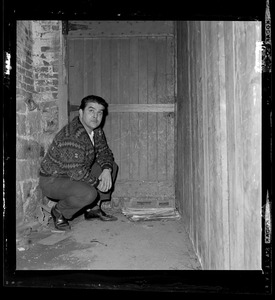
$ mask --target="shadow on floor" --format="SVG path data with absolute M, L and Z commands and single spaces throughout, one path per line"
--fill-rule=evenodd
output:
M 99 220 L 85 221 L 83 215 L 75 219 L 71 222 L 72 230 L 66 233 L 54 232 L 53 224 L 51 219 L 46 228 L 38 232 L 31 232 L 28 236 L 28 247 L 18 247 L 16 260 L 17 262 L 17 270 L 200 270 L 201 267 L 184 227 L 182 219 L 178 220 L 170 220 L 142 221 L 134 222 L 129 220 L 120 212 L 107 211 L 115 216 L 119 219 L 114 222 L 104 222 Z

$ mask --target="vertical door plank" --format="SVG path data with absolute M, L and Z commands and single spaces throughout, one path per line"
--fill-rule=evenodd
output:
M 205 127 L 203 116 L 202 86 L 202 57 L 201 34 L 202 36 L 201 27 L 201 22 L 196 22 L 195 26 L 196 38 L 196 47 L 197 51 L 196 58 L 196 83 L 197 113 L 198 123 L 197 130 L 198 146 L 197 177 L 198 197 L 196 200 L 198 204 L 197 211 L 197 225 L 198 229 L 197 236 L 197 252 L 200 253 L 206 251 L 207 244 L 206 237 L 207 239 L 206 228 L 207 225 L 205 209 L 206 201 L 205 203 L 204 178 L 204 150 L 203 131 L 204 125 Z
M 193 240 L 193 220 L 194 222 L 193 215 L 193 168 L 192 170 L 193 163 L 193 158 L 194 154 L 192 150 L 192 143 L 193 125 L 192 110 L 192 106 L 193 84 L 193 80 L 194 82 L 193 75 L 193 59 L 192 54 L 193 50 L 192 45 L 193 40 L 192 39 L 192 21 L 188 23 L 188 66 L 189 94 L 189 98 L 187 106 L 188 116 L 186 121 L 188 122 L 187 140 L 188 150 L 188 158 L 187 163 L 188 177 L 187 181 L 188 195 L 188 199 L 186 199 L 188 202 L 189 217 L 188 215 L 189 222 L 188 227 L 189 225 L 190 238 L 191 236 Z
M 101 84 L 101 97 L 103 97 L 109 104 L 110 100 L 111 92 L 110 93 L 111 80 L 110 61 L 110 40 L 108 39 L 101 39 L 101 78 L 100 76 Z
M 235 61 L 234 59 L 235 81 L 234 111 L 235 119 L 235 128 L 236 150 L 236 168 L 237 166 L 235 177 L 236 175 L 236 202 L 231 203 L 236 205 L 232 210 L 233 214 L 231 220 L 236 222 L 236 236 L 231 238 L 235 238 L 237 245 L 238 256 L 234 258 L 239 264 L 236 268 L 243 268 L 244 264 L 244 213 L 243 206 L 244 208 L 243 189 L 243 137 L 241 133 L 242 117 L 242 110 L 241 106 L 242 100 L 242 84 L 241 79 L 243 70 L 243 62 L 244 56 L 242 53 L 244 50 L 245 45 L 244 36 L 244 31 L 243 22 L 233 22 L 233 37 L 234 53 Z
M 110 43 L 110 48 L 111 54 L 110 52 L 111 76 L 111 86 L 110 103 L 114 104 L 119 103 L 119 79 L 118 81 L 119 76 L 118 55 L 119 55 L 118 50 L 118 40 L 112 39 Z M 120 153 L 120 118 L 119 113 L 113 113 L 109 115 L 110 119 L 111 125 L 112 147 L 112 150 L 114 154 L 115 159 L 120 169 L 120 160 L 121 162 Z M 121 175 L 121 170 L 119 169 L 117 180 L 119 180 Z
M 139 127 L 139 122 L 138 113 L 131 113 L 130 116 L 130 166 L 129 164 L 130 170 L 130 179 L 135 180 L 139 180 L 139 130 L 138 125 Z M 139 99 L 138 98 L 138 39 L 132 37 L 130 40 L 129 58 L 130 56 L 129 67 L 129 104 L 137 104 Z
M 118 61 L 119 67 L 119 103 L 124 104 L 129 103 L 128 94 L 129 96 L 129 39 L 121 39 L 119 42 L 119 63 Z M 121 153 L 120 154 L 121 159 L 120 162 L 120 177 L 123 181 L 123 179 L 129 179 L 129 163 L 130 163 L 129 159 L 130 153 L 129 149 L 130 145 L 130 130 L 129 113 L 119 113 L 120 117 L 120 145 L 121 143 L 120 149 Z
M 229 269 L 235 269 L 242 265 L 242 258 L 238 254 L 238 224 L 235 219 L 235 215 L 239 200 L 236 195 L 236 174 L 237 170 L 236 161 L 236 139 L 235 134 L 236 130 L 235 125 L 235 83 L 234 52 L 234 45 L 233 22 L 228 21 L 224 23 L 224 38 L 225 46 L 224 50 L 225 60 L 225 66 L 226 72 L 225 71 L 226 90 L 226 108 L 227 130 L 227 146 L 228 168 L 228 192 L 230 201 L 229 206 L 229 229 L 230 227 L 229 236 Z
M 167 44 L 166 53 L 166 89 L 167 87 L 166 94 L 166 103 L 174 103 L 175 87 L 175 79 L 174 81 L 175 75 L 174 71 L 175 69 L 174 65 L 175 61 L 175 51 L 174 47 L 175 47 L 174 43 L 174 39 L 171 37 L 166 37 Z
M 186 44 L 184 64 L 182 67 L 184 71 L 184 77 L 186 92 L 185 94 L 183 90 L 183 103 L 182 112 L 184 112 L 183 123 L 181 129 L 184 132 L 183 137 L 183 148 L 184 156 L 183 154 L 184 172 L 184 176 L 183 180 L 184 185 L 183 187 L 184 215 L 185 225 L 189 233 L 190 230 L 191 222 L 191 217 L 192 210 L 191 205 L 192 197 L 191 193 L 192 189 L 191 190 L 190 171 L 190 159 L 191 161 L 190 152 L 190 104 L 189 106 L 190 100 L 190 86 L 191 82 L 190 77 L 190 43 L 189 34 L 190 28 L 189 22 L 186 22 L 186 35 L 185 37 L 186 43 L 183 40 L 183 44 Z
M 222 216 L 223 207 L 222 188 L 222 169 L 221 162 L 223 159 L 223 154 L 221 151 L 221 140 L 224 133 L 222 131 L 220 125 L 221 112 L 220 109 L 220 85 L 219 63 L 218 42 L 218 29 L 217 22 L 213 21 L 211 24 L 212 46 L 212 62 L 213 66 L 212 81 L 214 99 L 213 108 L 213 139 L 214 148 L 213 146 L 214 153 L 213 170 L 212 193 L 213 191 L 212 200 L 212 210 L 215 216 L 215 223 L 213 227 L 213 239 L 215 239 L 215 244 L 216 248 L 213 248 L 213 256 L 215 254 L 215 269 L 222 269 L 225 260 L 224 253 L 223 236 L 224 238 L 224 226 Z M 222 251 L 217 251 L 222 248 Z
M 183 217 L 185 213 L 183 204 L 184 176 L 185 172 L 184 161 L 184 154 L 185 146 L 184 148 L 183 129 L 183 122 L 185 115 L 183 111 L 184 94 L 183 91 L 186 86 L 186 67 L 184 70 L 183 65 L 186 65 L 186 43 L 182 43 L 187 34 L 186 29 L 186 22 L 180 21 L 176 23 L 176 27 L 177 43 L 176 41 L 177 49 L 177 62 L 176 66 L 177 70 L 177 75 L 176 79 L 178 83 L 177 87 L 176 114 L 177 116 L 176 121 L 176 139 L 177 141 L 176 146 L 175 169 L 175 178 L 176 206 L 181 214 Z
M 213 42 L 213 36 L 211 30 L 211 22 L 207 21 L 209 22 L 205 22 L 206 38 L 206 49 L 207 63 L 206 67 L 207 71 L 207 76 L 206 80 L 207 84 L 207 88 L 208 122 L 208 134 L 207 134 L 209 141 L 208 145 L 209 163 L 208 177 L 209 195 L 209 205 L 210 219 L 211 221 L 209 225 L 209 241 L 211 241 L 211 245 L 209 253 L 209 267 L 215 269 L 215 256 L 217 247 L 216 242 L 216 235 L 218 230 L 219 230 L 216 226 L 217 222 L 216 220 L 215 205 L 213 198 L 218 196 L 215 193 L 215 185 L 213 177 L 215 171 L 214 166 L 215 166 L 214 147 L 215 140 L 214 135 L 214 131 L 213 129 L 215 125 L 214 122 L 214 100 L 213 81 L 212 77 L 214 72 L 213 65 L 214 60 L 213 55 L 213 50 L 212 46 Z
M 157 113 L 151 112 L 148 115 L 148 177 L 149 181 L 154 181 L 157 177 L 157 145 Z M 148 104 L 153 104 L 157 103 L 156 85 L 157 77 L 156 49 L 156 44 L 154 39 L 150 39 L 148 42 L 148 62 L 147 66 L 148 78 L 147 80 Z
M 147 62 L 148 40 L 145 38 L 140 38 L 138 46 L 139 57 L 138 61 L 139 65 L 139 102 L 140 104 L 144 103 L 148 103 L 147 100 L 148 91 L 147 86 L 148 82 L 147 81 Z M 139 134 L 140 150 L 139 155 L 140 178 L 146 180 L 148 179 L 147 167 L 148 153 L 148 135 L 147 114 L 139 113 Z
M 88 70 L 86 60 L 87 62 L 87 40 L 85 39 L 81 40 L 83 41 L 82 58 L 83 56 L 82 62 L 83 60 L 83 90 L 82 94 L 83 94 L 82 98 L 88 95 L 87 93 L 88 91 L 88 84 L 89 86 L 87 79 L 87 74 Z
M 192 229 L 193 225 L 193 218 L 192 220 L 193 208 L 192 204 L 193 202 L 193 195 L 192 172 L 192 144 L 191 146 L 192 138 L 191 140 L 192 131 L 191 101 L 191 83 L 192 85 L 191 71 L 192 67 L 191 62 L 191 38 L 190 40 L 191 25 L 189 21 L 188 23 L 188 67 L 188 93 L 189 97 L 186 100 L 186 105 L 184 109 L 186 113 L 186 122 L 185 126 L 186 130 L 186 141 L 185 139 L 186 147 L 186 152 L 187 154 L 185 159 L 186 163 L 186 183 L 185 190 L 187 195 L 186 195 L 185 199 L 188 212 L 187 219 L 187 227 L 191 235 L 193 235 Z
M 158 113 L 157 118 L 157 150 L 158 148 L 157 155 L 158 155 L 157 160 L 157 179 L 161 181 L 167 179 L 167 129 L 166 118 L 164 113 Z M 160 38 L 156 40 L 156 46 L 157 72 L 156 85 L 157 103 L 165 103 L 166 101 L 165 97 L 166 95 L 166 38 Z
M 197 198 L 197 194 L 198 188 L 192 188 L 196 186 L 197 164 L 197 147 L 196 142 L 197 126 L 197 122 L 196 117 L 197 119 L 196 106 L 196 92 L 195 88 L 196 84 L 196 73 L 195 69 L 196 63 L 196 49 L 195 30 L 194 25 L 195 27 L 195 21 L 191 21 L 189 25 L 190 43 L 190 65 L 192 66 L 190 70 L 190 79 L 191 83 L 190 88 L 191 95 L 190 108 L 191 123 L 190 124 L 190 151 L 191 155 L 190 168 L 191 176 L 190 176 L 192 191 L 191 189 L 192 197 L 192 204 L 191 202 L 192 207 L 191 222 L 192 223 L 191 230 L 191 235 L 196 247 L 198 242 L 195 239 L 195 235 L 197 231 L 196 217 L 197 211 L 197 202 L 196 204 Z
M 205 231 L 204 229 L 205 235 L 205 248 L 201 252 L 201 257 L 203 264 L 204 269 L 210 269 L 209 260 L 210 262 L 209 255 L 209 249 L 211 246 L 211 242 L 209 236 L 210 217 L 209 204 L 210 199 L 209 190 L 209 168 L 208 159 L 209 155 L 208 150 L 209 149 L 208 144 L 208 101 L 207 78 L 207 69 L 208 53 L 206 45 L 207 40 L 206 33 L 206 25 L 204 20 L 201 24 L 201 30 L 202 52 L 201 51 L 202 59 L 202 102 L 203 134 L 203 140 L 204 170 L 204 191 L 203 200 L 205 203 Z
M 108 39 L 101 39 L 101 94 L 100 96 L 108 102 L 106 103 L 110 103 L 111 95 L 111 73 L 110 52 L 110 40 Z M 111 121 L 110 114 L 109 114 L 106 119 L 104 126 L 104 131 L 110 148 L 112 149 L 113 144 L 112 146 L 111 125 Z
M 211 254 L 211 259 L 212 265 L 214 269 L 218 269 L 221 259 L 221 251 L 218 251 L 218 249 L 223 249 L 219 247 L 220 241 L 221 230 L 219 216 L 220 202 L 217 200 L 220 200 L 219 195 L 219 186 L 217 186 L 218 167 L 217 162 L 218 155 L 217 140 L 218 136 L 217 127 L 216 121 L 218 117 L 217 104 L 218 93 L 217 84 L 218 77 L 217 60 L 217 55 L 216 40 L 217 38 L 215 28 L 216 24 L 213 22 L 211 22 L 209 27 L 210 45 L 210 69 L 209 80 L 210 82 L 209 89 L 211 93 L 208 98 L 211 98 L 210 103 L 210 131 L 209 135 L 211 138 L 210 163 L 211 161 L 210 176 L 210 192 L 211 230 L 211 236 L 210 240 L 212 241 Z
M 167 37 L 166 60 L 166 85 L 167 103 L 174 103 L 175 99 L 175 84 L 174 61 L 175 57 L 174 40 L 173 38 Z M 167 116 L 167 176 L 168 180 L 174 180 L 174 168 L 175 146 L 174 141 L 175 117 L 175 113 L 168 113 Z
M 194 89 L 193 87 L 194 92 L 193 109 L 194 107 L 193 116 L 193 137 L 194 139 L 193 144 L 194 162 L 193 166 L 194 182 L 193 186 L 195 186 L 193 200 L 194 198 L 194 207 L 193 211 L 194 221 L 194 245 L 197 252 L 199 241 L 201 238 L 199 230 L 200 226 L 200 221 L 202 221 L 203 217 L 201 214 L 200 191 L 201 187 L 201 183 L 199 175 L 201 170 L 200 169 L 200 150 L 199 127 L 200 126 L 199 117 L 200 117 L 198 108 L 200 100 L 199 94 L 200 92 L 198 88 L 199 78 L 199 70 L 200 66 L 198 64 L 200 55 L 199 48 L 199 34 L 198 21 L 195 21 L 193 26 L 194 46 L 194 59 L 193 64 L 195 73 Z
M 86 84 L 86 91 L 85 96 L 94 94 L 94 86 L 93 77 L 94 71 L 92 66 L 94 58 L 93 60 L 93 56 L 94 54 L 93 51 L 93 39 L 86 39 L 85 42 L 85 75 L 84 73 Z
M 218 57 L 219 89 L 219 97 L 218 101 L 219 117 L 218 123 L 219 129 L 219 157 L 219 161 L 220 177 L 219 175 L 221 189 L 220 192 L 220 196 L 222 200 L 221 205 L 221 212 L 220 210 L 221 217 L 222 229 L 223 257 L 222 268 L 228 271 L 229 267 L 229 226 L 228 209 L 229 205 L 228 182 L 228 170 L 227 165 L 228 161 L 227 152 L 227 132 L 226 95 L 226 86 L 225 75 L 226 71 L 225 66 L 225 56 L 224 33 L 224 22 L 217 22 L 218 52 Z
M 260 199 L 262 199 L 261 190 L 261 101 L 261 74 L 255 71 L 256 59 L 255 55 L 256 43 L 261 41 L 261 34 L 260 22 L 244 22 L 243 28 L 245 33 L 244 37 L 246 45 L 245 50 L 241 54 L 241 58 L 245 69 L 241 77 L 242 89 L 242 117 L 243 161 L 244 206 L 244 267 L 246 270 L 250 269 L 261 269 L 261 206 Z
M 175 113 L 173 112 L 169 112 L 171 113 L 166 113 L 165 116 L 167 119 L 167 123 L 166 121 L 167 127 L 166 125 L 167 131 L 167 157 L 167 180 L 170 181 L 174 181 L 174 167 L 175 147 Z
M 93 72 L 93 81 L 94 85 L 93 90 L 93 94 L 96 95 L 100 96 L 101 94 L 101 39 L 94 39 L 93 44 L 93 59 L 91 67 Z
M 81 40 L 75 40 L 74 45 L 74 51 L 75 57 L 74 55 L 75 65 L 75 78 L 74 78 L 77 91 L 76 96 L 75 103 L 79 104 L 82 98 L 83 98 L 84 88 L 84 62 L 83 58 L 84 50 L 84 40 L 80 39 Z

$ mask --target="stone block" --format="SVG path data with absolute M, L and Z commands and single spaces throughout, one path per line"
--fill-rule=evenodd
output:
M 24 219 L 23 204 L 23 199 L 22 184 L 20 182 L 16 182 L 16 222 L 17 224 L 22 223 Z
M 23 181 L 27 179 L 30 179 L 30 165 L 28 160 L 21 160 L 17 159 L 16 162 L 16 180 L 19 181 Z
M 32 69 L 32 65 L 33 61 L 31 57 L 30 56 L 32 55 L 30 55 L 26 57 L 26 61 L 29 66 L 31 66 Z
M 49 105 L 45 104 L 43 107 L 43 111 L 42 115 L 43 121 L 43 127 L 44 133 L 46 133 L 50 134 L 58 131 L 58 108 L 56 105 L 56 103 L 49 103 Z
M 40 157 L 36 159 L 21 160 L 17 160 L 16 163 L 16 180 L 18 181 L 31 180 L 36 180 L 39 178 L 40 162 Z
M 23 195 L 22 202 L 25 203 L 28 199 L 29 198 L 31 197 L 32 193 L 32 182 L 28 180 L 29 181 L 24 181 L 23 184 Z
M 19 82 L 17 80 L 16 85 L 16 98 L 20 97 L 18 96 L 23 97 L 23 91 L 22 90 L 19 86 Z
M 52 28 L 53 31 L 58 31 L 59 29 L 59 25 L 53 25 Z
M 35 86 L 35 90 L 34 88 L 35 92 L 40 93 L 44 92 L 44 88 L 43 88 L 39 86 Z
M 27 132 L 26 134 L 26 115 L 22 114 L 18 114 L 17 112 L 16 117 L 16 124 L 17 134 L 22 136 L 26 136 Z
M 27 61 L 29 62 L 24 61 L 23 63 L 23 67 L 28 70 L 32 69 L 32 62 Z
M 26 89 L 27 91 L 32 93 L 33 91 L 34 93 L 34 86 L 32 85 L 27 84 Z
M 36 81 L 37 85 L 41 86 L 45 86 L 46 82 L 45 80 L 41 79 Z
M 44 131 L 44 133 L 53 133 L 57 132 L 58 128 L 58 120 L 55 118 L 50 119 L 46 120 L 46 125 Z
M 41 135 L 40 141 L 41 147 L 44 150 L 40 150 L 45 154 L 47 151 L 53 140 L 55 136 L 55 133 L 49 134 L 45 134 L 45 133 Z
M 51 26 L 49 25 L 41 25 L 42 30 L 45 31 L 50 31 L 51 30 Z
M 28 71 L 27 69 L 26 74 L 26 76 L 30 78 L 34 77 L 33 76 L 33 72 L 32 71 Z
M 27 71 L 22 67 L 18 66 L 20 67 L 17 67 L 17 72 L 22 75 L 25 75 Z
M 33 93 L 33 98 L 32 96 L 33 99 L 36 103 L 41 102 L 41 95 L 38 93 Z
M 48 101 L 44 102 L 41 102 L 40 107 L 40 111 L 41 109 L 42 113 L 46 113 L 54 111 L 57 109 L 56 101 Z
M 28 134 L 31 136 L 37 136 L 41 133 L 42 129 L 41 122 L 41 113 L 36 111 L 35 111 L 28 113 Z
M 41 72 L 44 73 L 42 72 L 47 73 L 49 71 L 49 67 L 48 66 L 44 66 L 40 68 L 40 72 Z M 44 60 L 44 62 L 45 62 L 45 61 Z M 49 66 L 49 63 L 48 64 Z
M 23 196 L 21 183 L 18 180 L 16 183 L 16 210 L 19 211 L 23 212 L 23 208 L 22 204 L 23 200 Z
M 53 65 L 53 71 L 54 73 L 58 73 L 59 69 L 59 66 L 57 65 Z
M 39 80 L 43 80 L 44 78 L 44 80 L 49 78 L 50 77 L 49 73 L 47 73 L 39 72 L 38 74 L 37 72 L 37 77 L 38 80 L 37 79 L 36 81 L 38 85 L 38 81 Z
M 29 85 L 33 85 L 34 81 L 33 79 L 28 77 L 24 76 L 24 82 Z
M 33 96 L 33 92 L 32 94 L 30 91 L 29 96 L 28 98 L 27 96 L 24 102 L 26 103 L 28 110 L 28 111 L 32 111 L 37 109 L 38 107 L 37 103 L 34 101 Z
M 26 217 L 31 219 L 31 218 L 35 216 L 37 207 L 42 201 L 42 194 L 41 189 L 36 186 L 39 185 L 35 182 L 33 182 L 33 184 L 32 188 L 29 192 L 29 196 L 24 203 L 23 207 L 24 209 L 24 213 Z
M 29 160 L 28 162 L 29 166 L 29 170 L 30 178 L 35 179 L 33 180 L 37 180 L 39 178 L 40 164 L 40 157 L 38 158 L 33 160 Z
M 24 90 L 26 90 L 26 86 L 27 86 L 25 83 L 19 82 L 19 88 L 20 88 Z
M 41 52 L 45 52 L 50 50 L 51 48 L 47 46 L 42 46 L 41 48 Z
M 17 84 L 20 80 L 21 83 L 23 79 L 23 76 L 21 74 L 17 73 L 16 76 L 16 80 Z
M 52 80 L 53 85 L 58 86 L 58 80 Z
M 39 143 L 33 140 L 28 140 L 18 137 L 17 136 L 16 151 L 16 158 L 19 159 L 28 159 L 39 158 L 40 154 L 40 147 Z
M 58 93 L 54 92 L 55 93 L 52 93 L 53 98 L 56 99 L 58 98 Z

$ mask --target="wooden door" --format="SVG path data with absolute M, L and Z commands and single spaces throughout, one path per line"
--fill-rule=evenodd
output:
M 174 135 L 175 129 L 174 116 L 174 88 L 175 84 L 174 61 L 174 45 L 173 22 L 155 21 L 142 21 L 132 22 L 128 21 L 114 22 L 107 21 L 103 22 L 71 21 L 69 25 L 69 30 L 67 43 L 68 51 L 69 103 L 70 120 L 78 113 L 78 107 L 82 98 L 90 94 L 101 96 L 109 103 L 109 114 L 103 127 L 110 147 L 114 154 L 119 170 L 115 191 L 113 197 L 118 203 L 154 206 L 174 206 L 175 193 L 174 188 Z

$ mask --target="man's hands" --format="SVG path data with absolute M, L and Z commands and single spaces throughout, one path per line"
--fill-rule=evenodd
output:
M 104 169 L 98 179 L 99 179 L 99 183 L 97 187 L 98 190 L 102 192 L 107 192 L 111 189 L 112 185 L 111 169 Z

